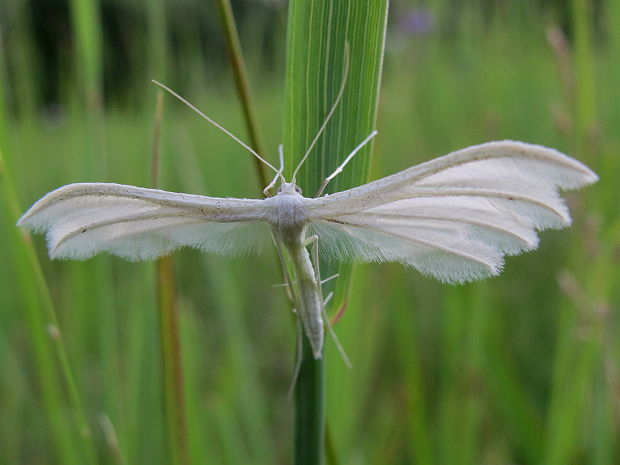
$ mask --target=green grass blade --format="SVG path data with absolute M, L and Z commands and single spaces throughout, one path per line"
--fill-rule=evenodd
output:
M 151 75 L 148 77 L 166 83 L 168 74 L 167 70 L 168 58 L 167 35 L 168 32 L 166 21 L 166 0 L 152 0 L 146 3 L 148 23 L 147 24 L 149 51 L 149 68 Z
M 349 60 L 343 97 L 333 116 L 296 180 L 306 196 L 313 196 L 325 178 L 335 170 L 352 150 L 374 130 L 382 63 L 387 13 L 387 0 L 360 2 L 353 0 L 335 2 L 327 0 L 307 2 L 297 0 L 289 3 L 284 132 L 283 142 L 286 162 L 286 173 L 290 177 L 318 132 L 335 101 L 343 81 L 346 54 Z M 323 436 L 322 404 L 324 395 L 323 362 L 315 360 L 304 341 L 303 360 L 298 382 L 296 421 L 296 464 L 314 464 L 322 462 L 322 452 L 309 454 L 323 438 L 300 436 L 301 432 Z M 338 191 L 361 184 L 367 180 L 371 144 L 368 144 L 330 185 L 326 192 Z M 336 266 L 326 263 L 321 265 L 324 277 L 339 272 L 336 289 L 335 307 L 343 302 L 351 270 L 350 265 Z
M 593 141 L 595 118 L 595 83 L 593 73 L 593 52 L 591 32 L 592 12 L 592 3 L 587 0 L 572 0 L 572 14 L 574 26 L 575 53 L 574 62 L 576 83 L 575 88 L 575 106 L 574 111 L 576 146 L 579 155 L 585 155 L 591 147 Z
M 342 82 L 345 63 L 345 49 L 349 49 L 349 68 L 341 102 L 299 174 L 297 182 L 306 196 L 311 197 L 316 193 L 323 180 L 341 164 L 349 153 L 375 129 L 376 112 L 381 74 L 387 12 L 387 0 L 377 0 L 363 2 L 349 1 L 335 2 L 324 0 L 309 2 L 293 1 L 290 5 L 287 50 L 284 133 L 283 141 L 288 178 L 313 140 L 335 101 Z M 339 191 L 362 184 L 367 180 L 372 142 L 365 146 L 327 188 L 326 193 Z M 326 263 L 321 265 L 323 277 L 339 273 L 340 277 L 324 287 L 326 294 L 334 289 L 335 295 L 330 308 L 338 308 L 343 302 L 348 288 L 351 266 Z
M 252 148 L 259 154 L 265 156 L 264 146 L 261 140 L 258 125 L 258 120 L 256 116 L 253 101 L 250 90 L 248 75 L 234 18 L 232 7 L 229 0 L 218 0 L 218 6 L 227 44 L 229 59 L 235 80 L 237 91 L 244 115 L 247 130 Z M 264 189 L 268 184 L 267 176 L 265 166 L 257 158 L 253 158 L 255 168 L 259 182 L 260 190 Z
M 103 47 L 99 0 L 71 0 L 70 6 L 73 30 L 75 37 L 75 55 L 77 82 L 77 86 L 80 91 L 79 96 L 80 107 L 78 111 L 81 117 L 86 119 L 88 133 L 85 162 L 88 176 L 96 175 L 100 179 L 108 174 L 108 159 L 106 147 L 103 93 Z M 105 273 L 107 264 L 103 264 L 101 272 Z
M 2 183 L 4 204 L 2 208 L 4 215 L 3 222 L 8 227 L 12 253 L 10 259 L 18 270 L 18 282 L 25 300 L 26 314 L 29 324 L 31 342 L 35 357 L 43 395 L 43 401 L 48 413 L 56 446 L 63 463 L 73 463 L 73 459 L 83 453 L 87 464 L 96 463 L 91 431 L 86 418 L 70 366 L 53 303 L 35 252 L 28 236 L 23 236 L 17 227 L 13 226 L 21 212 L 11 174 L 0 147 L 0 179 Z M 82 451 L 74 447 L 70 438 L 70 431 L 61 412 L 64 401 L 62 393 L 63 386 L 61 380 L 66 384 L 77 428 L 77 434 L 83 447 Z M 53 357 L 54 352 L 58 360 Z
M 19 114 L 26 120 L 30 120 L 36 112 L 37 101 L 36 80 L 32 78 L 39 73 L 33 34 L 33 29 L 30 12 L 30 3 L 24 0 L 19 0 L 12 2 L 4 2 L 0 6 L 0 16 L 10 19 L 11 27 L 3 27 L 0 34 L 4 36 L 2 40 L 9 44 L 12 49 L 6 49 L 1 70 L 4 75 L 9 67 L 11 70 L 13 79 L 4 81 L 5 76 L 0 76 L 10 93 Z
M 78 78 L 88 107 L 93 108 L 99 108 L 101 104 L 101 88 L 103 77 L 101 28 L 100 23 L 99 4 L 98 0 L 71 0 L 71 14 L 76 43 L 77 55 Z

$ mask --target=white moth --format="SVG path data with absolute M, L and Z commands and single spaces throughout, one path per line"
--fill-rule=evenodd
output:
M 261 226 L 267 226 L 290 254 L 300 295 L 299 314 L 316 359 L 321 357 L 323 342 L 323 295 L 306 246 L 316 239 L 322 254 L 341 260 L 380 262 L 396 261 L 415 268 L 424 274 L 449 283 L 460 283 L 497 275 L 501 272 L 505 256 L 535 249 L 538 244 L 537 231 L 549 228 L 559 229 L 570 225 L 569 211 L 557 190 L 579 188 L 597 181 L 597 175 L 583 164 L 553 149 L 512 141 L 499 141 L 469 147 L 355 188 L 313 198 L 303 196 L 295 181 L 287 182 L 282 175 L 282 167 L 276 171 L 281 184 L 275 196 L 262 199 L 218 198 L 108 183 L 81 183 L 66 185 L 49 193 L 37 202 L 20 218 L 18 225 L 29 230 L 46 233 L 50 258 L 83 260 L 103 251 L 134 261 L 153 259 L 184 246 L 222 254 L 246 252 L 256 249 Z M 376 132 L 373 132 L 322 185 L 321 192 L 327 183 Z

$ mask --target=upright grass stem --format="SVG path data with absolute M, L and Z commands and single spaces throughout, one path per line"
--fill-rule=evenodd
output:
M 236 26 L 230 0 L 218 0 L 217 4 L 219 9 L 226 40 L 230 63 L 233 73 L 237 90 L 242 107 L 247 130 L 250 138 L 251 147 L 261 156 L 265 155 L 264 147 L 260 137 L 252 99 L 246 67 Z M 269 184 L 265 172 L 265 168 L 258 159 L 254 158 L 256 172 L 259 180 L 261 190 Z
M 572 12 L 574 28 L 575 47 L 574 54 L 574 71 L 576 80 L 574 101 L 575 139 L 576 149 L 579 155 L 585 155 L 591 148 L 596 112 L 595 103 L 596 99 L 595 88 L 591 31 L 592 13 L 592 2 L 588 0 L 572 0 Z
M 157 291 L 160 324 L 161 358 L 164 388 L 164 403 L 167 420 L 168 438 L 172 460 L 174 464 L 186 465 L 190 463 L 188 447 L 182 359 L 180 337 L 179 333 L 180 329 L 172 257 L 166 256 L 158 259 L 156 263 Z M 159 89 L 157 94 L 151 165 L 152 185 L 155 189 L 159 187 L 160 144 L 161 125 L 163 114 L 163 92 Z
M 107 174 L 108 162 L 105 135 L 105 123 L 103 103 L 103 72 L 102 35 L 99 0 L 71 0 L 70 4 L 73 32 L 75 39 L 75 57 L 77 78 L 84 107 L 87 111 L 85 115 L 88 121 L 89 138 L 91 145 L 89 152 L 93 155 L 86 159 L 88 164 L 87 169 L 98 174 L 99 176 Z
M 14 102 L 20 116 L 26 121 L 32 121 L 36 111 L 36 93 L 34 80 L 30 77 L 38 73 L 35 55 L 36 48 L 33 39 L 33 29 L 29 1 L 15 1 L 13 2 L 3 2 L 1 13 L 10 19 L 10 27 L 3 28 L 1 33 L 12 46 L 11 50 L 7 50 L 6 62 L 1 63 L 0 73 L 4 74 L 0 79 L 5 79 L 7 90 L 10 84 L 11 100 Z M 13 78 L 9 84 L 6 65 L 12 68 Z

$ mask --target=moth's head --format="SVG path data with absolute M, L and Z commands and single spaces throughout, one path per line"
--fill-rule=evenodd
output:
M 298 195 L 302 195 L 302 191 L 300 187 L 296 185 L 295 181 L 290 183 L 284 182 L 283 181 L 278 189 L 277 194 L 285 194 Z

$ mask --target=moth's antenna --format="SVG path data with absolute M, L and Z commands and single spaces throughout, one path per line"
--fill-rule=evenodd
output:
M 346 158 L 340 166 L 330 175 L 323 181 L 319 190 L 314 197 L 319 197 L 323 192 L 329 182 L 336 176 L 343 171 L 343 169 L 358 152 L 373 138 L 379 133 L 375 130 L 361 142 Z
M 306 152 L 297 166 L 292 177 L 292 182 L 295 182 L 297 173 L 300 169 L 307 159 L 310 153 L 316 144 L 319 138 L 324 131 L 328 123 L 338 106 L 343 95 L 348 76 L 349 66 L 349 45 L 346 41 L 344 52 L 344 60 L 342 82 L 339 91 L 332 107 L 326 117 L 323 123 L 319 129 L 315 137 L 309 146 Z
M 222 126 L 210 118 L 188 101 L 177 93 L 165 85 L 155 80 L 150 80 L 155 84 L 168 92 L 186 105 L 214 126 L 219 129 L 242 146 L 267 166 L 277 173 L 278 171 L 276 168 L 264 159 L 254 150 Z
M 285 178 L 282 174 L 284 169 L 284 163 L 283 146 L 281 143 L 278 147 L 279 156 L 279 160 L 280 166 L 273 179 L 269 185 L 262 191 L 265 196 L 270 196 L 269 191 L 276 183 L 278 178 L 280 178 L 282 182 L 285 182 Z

